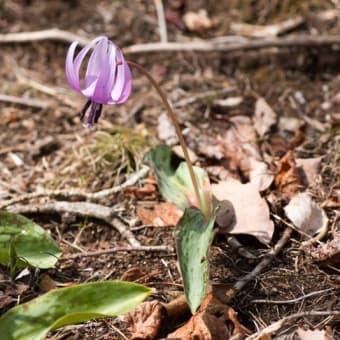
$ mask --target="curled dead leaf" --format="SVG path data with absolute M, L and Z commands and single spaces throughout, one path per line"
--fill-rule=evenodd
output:
M 248 234 L 254 236 L 262 243 L 267 244 L 270 242 L 274 231 L 274 224 L 270 219 L 269 208 L 265 200 L 260 195 L 258 189 L 254 184 L 250 183 L 243 184 L 238 181 L 232 179 L 215 184 L 212 184 L 211 188 L 214 195 L 219 201 L 229 200 L 233 207 L 235 214 L 235 222 L 232 228 L 227 229 L 230 234 Z M 226 226 L 230 227 L 230 220 L 229 215 L 227 215 Z M 220 223 L 223 224 L 222 219 L 219 219 Z
M 183 18 L 182 18 L 187 28 L 191 31 L 201 31 L 206 30 L 212 28 L 214 24 L 212 20 L 208 17 L 207 11 L 203 9 L 202 9 L 197 12 L 192 12 L 190 11 L 185 14 L 184 14 Z
M 289 203 L 289 204 L 284 207 L 285 214 L 294 225 L 300 230 L 303 235 L 307 235 L 312 236 L 316 234 L 322 230 L 327 227 L 328 219 L 324 210 L 320 208 L 318 204 L 312 200 L 308 193 L 304 192 L 303 193 L 299 193 L 294 196 Z
M 228 339 L 233 335 L 238 335 L 242 336 L 250 334 L 249 332 L 245 327 L 241 325 L 237 319 L 237 313 L 232 308 L 227 305 L 222 303 L 212 292 L 209 292 L 196 313 L 192 316 L 188 322 L 174 332 L 168 335 L 167 339 L 174 339 L 217 340 L 224 340 Z
M 303 181 L 302 177 L 297 168 L 296 162 L 292 151 L 288 151 L 279 161 L 278 170 L 275 179 L 275 185 L 278 190 L 280 195 L 285 199 L 289 199 L 304 188 Z
M 168 226 L 176 226 L 183 213 L 181 209 L 174 204 L 169 202 L 163 202 L 154 205 L 151 207 L 145 207 L 141 206 L 137 208 L 137 213 L 138 217 L 142 220 L 143 224 L 157 226 L 161 227 Z
M 261 137 L 264 136 L 277 121 L 277 115 L 271 107 L 264 98 L 261 97 L 257 99 L 255 106 L 255 113 L 253 118 L 254 126 L 257 132 Z
M 158 332 L 165 312 L 164 308 L 160 302 L 155 300 L 156 301 L 148 301 L 141 304 L 137 307 L 131 312 L 123 316 L 122 319 L 123 322 L 131 333 L 131 340 L 151 340 L 156 338 Z

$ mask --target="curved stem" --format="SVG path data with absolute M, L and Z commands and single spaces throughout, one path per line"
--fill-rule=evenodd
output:
M 178 139 L 183 151 L 184 157 L 188 167 L 189 172 L 195 193 L 196 198 L 200 209 L 202 210 L 203 206 L 199 192 L 199 188 L 192 164 L 190 159 L 188 150 L 186 145 L 180 128 L 178 122 L 165 94 L 158 84 L 148 71 L 144 68 L 138 64 L 132 61 L 126 61 L 130 66 L 135 68 L 144 75 L 145 75 L 151 84 L 159 95 L 167 111 L 168 116 L 172 123 L 175 129 Z

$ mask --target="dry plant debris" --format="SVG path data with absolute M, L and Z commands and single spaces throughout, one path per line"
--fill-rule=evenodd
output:
M 219 2 L 170 0 L 157 9 L 154 4 L 101 1 L 86 2 L 57 0 L 52 3 L 16 0 L 5 2 L 0 12 L 1 74 L 0 114 L 3 118 L 0 124 L 0 206 L 4 209 L 25 213 L 47 229 L 62 248 L 65 255 L 55 268 L 41 272 L 23 271 L 12 281 L 6 267 L 0 267 L 0 310 L 2 314 L 16 304 L 28 301 L 47 290 L 83 282 L 117 279 L 140 282 L 157 289 L 154 296 L 131 314 L 128 328 L 118 321 L 101 320 L 70 327 L 49 335 L 48 339 L 65 337 L 82 339 L 173 338 L 191 339 L 194 334 L 203 339 L 236 338 L 262 339 L 292 337 L 304 339 L 335 339 L 339 338 L 339 225 L 338 114 L 339 110 L 338 47 L 340 43 L 339 9 L 334 1 L 223 1 Z M 172 145 L 178 143 L 159 104 L 143 79 L 136 73 L 132 98 L 124 105 L 108 109 L 96 132 L 84 132 L 76 114 L 81 105 L 79 98 L 69 93 L 65 80 L 64 62 L 67 45 L 74 39 L 85 45 L 94 37 L 103 33 L 118 43 L 127 54 L 155 74 L 171 99 L 195 162 L 208 172 L 219 207 L 216 236 L 209 255 L 211 281 L 234 286 L 227 291 L 233 299 L 221 299 L 209 294 L 197 313 L 191 317 L 182 294 L 183 288 L 174 253 L 173 228 L 158 228 L 176 224 L 182 213 L 178 208 L 161 200 L 155 179 L 140 167 L 145 152 L 157 137 Z M 240 257 L 239 252 L 226 243 L 228 235 L 233 233 L 240 247 L 256 255 L 251 257 Z M 256 236 L 266 249 L 246 235 Z

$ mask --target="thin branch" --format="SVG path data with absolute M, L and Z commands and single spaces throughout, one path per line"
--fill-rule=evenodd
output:
M 275 333 L 279 330 L 289 321 L 303 317 L 326 316 L 340 316 L 340 311 L 308 311 L 306 312 L 301 312 L 290 315 L 281 319 L 281 320 L 277 321 L 265 328 L 258 332 L 257 332 L 246 338 L 246 340 L 258 340 L 266 338 L 271 335 Z
M 10 33 L 4 34 L 0 34 L 0 43 L 25 43 L 35 41 L 53 40 L 57 41 L 61 41 L 71 43 L 74 41 L 78 41 L 82 45 L 88 44 L 91 40 L 79 35 L 67 31 L 61 30 L 57 28 L 50 29 L 30 32 Z
M 232 298 L 237 292 L 241 291 L 246 284 L 250 281 L 256 278 L 257 275 L 266 267 L 271 263 L 275 256 L 277 256 L 289 239 L 292 233 L 293 229 L 289 228 L 286 228 L 281 237 L 274 247 L 265 255 L 261 261 L 250 273 L 246 275 L 234 284 L 233 288 L 227 292 L 228 297 Z
M 173 247 L 160 245 L 161 246 L 147 246 L 139 245 L 141 246 L 129 247 L 117 247 L 106 249 L 96 251 L 82 252 L 69 255 L 62 257 L 61 260 L 65 260 L 74 259 L 82 257 L 96 257 L 102 255 L 112 254 L 118 252 L 131 252 L 135 251 L 140 252 L 150 251 L 161 252 L 172 252 L 174 251 Z
M 168 41 L 167 33 L 167 29 L 165 17 L 164 12 L 164 8 L 162 0 L 154 0 L 155 7 L 156 7 L 158 22 L 160 35 L 160 39 L 161 43 L 167 43 Z
M 0 204 L 0 210 L 17 203 L 27 200 L 29 200 L 41 197 L 61 197 L 66 198 L 77 197 L 86 199 L 91 200 L 97 200 L 119 192 L 129 186 L 136 184 L 140 179 L 145 177 L 149 171 L 149 167 L 143 166 L 139 171 L 133 174 L 123 183 L 117 186 L 107 189 L 92 193 L 89 193 L 76 189 L 46 190 L 25 194 L 19 196 Z
M 114 216 L 115 214 L 112 208 L 97 204 L 85 202 L 68 202 L 59 201 L 51 203 L 30 205 L 14 205 L 7 210 L 17 213 L 27 214 L 28 213 L 67 213 L 83 217 L 86 216 L 93 218 L 99 219 L 104 221 L 116 229 L 129 243 L 133 247 L 137 248 L 141 246 L 140 242 L 136 239 L 134 235 L 122 221 L 118 217 Z
M 286 304 L 295 303 L 299 301 L 304 300 L 307 298 L 317 295 L 334 290 L 334 288 L 329 288 L 327 289 L 321 290 L 312 292 L 294 299 L 288 300 L 271 300 L 261 299 L 257 299 L 250 301 L 253 303 L 274 304 Z
M 0 102 L 4 102 L 16 104 L 41 109 L 45 109 L 50 105 L 48 102 L 36 99 L 26 98 L 13 96 L 4 94 L 0 94 Z
M 209 40 L 196 40 L 181 42 L 154 43 L 138 44 L 132 45 L 122 50 L 127 54 L 165 52 L 178 51 L 203 52 L 222 51 L 226 52 L 255 50 L 264 48 L 279 47 L 316 47 L 336 45 L 340 45 L 340 35 L 310 35 L 302 34 L 300 35 L 285 37 L 277 37 L 261 39 L 255 39 L 251 40 L 240 36 L 227 36 L 219 37 Z M 25 43 L 35 41 L 52 40 L 70 43 L 74 41 L 78 41 L 80 46 L 88 44 L 91 40 L 79 35 L 66 31 L 55 28 L 46 30 L 31 32 L 0 34 L 0 44 L 17 43 Z

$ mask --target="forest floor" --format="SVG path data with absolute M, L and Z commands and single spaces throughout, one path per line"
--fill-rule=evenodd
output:
M 340 311 L 339 288 L 340 284 L 339 177 L 339 121 L 340 107 L 339 44 L 300 43 L 262 48 L 242 48 L 231 51 L 184 49 L 193 41 L 206 41 L 232 35 L 237 43 L 269 38 L 298 40 L 299 36 L 340 36 L 340 3 L 336 1 L 242 1 L 166 1 L 168 40 L 183 43 L 175 52 L 155 46 L 151 51 L 143 50 L 144 44 L 161 41 L 154 1 L 62 1 L 12 0 L 0 4 L 0 33 L 22 33 L 57 28 L 88 39 L 104 34 L 126 51 L 126 58 L 142 64 L 158 81 L 174 107 L 186 140 L 196 159 L 196 164 L 206 169 L 212 183 L 233 179 L 246 184 L 249 180 L 249 169 L 243 164 L 248 153 L 227 133 L 236 126 L 242 126 L 256 134 L 253 144 L 275 178 L 261 193 L 269 205 L 275 228 L 273 236 L 267 244 L 244 232 L 234 233 L 247 255 L 227 242 L 229 234 L 216 233 L 209 255 L 210 282 L 216 285 L 233 285 L 253 269 L 291 226 L 282 209 L 293 196 L 292 191 L 306 191 L 328 218 L 327 229 L 322 239 L 303 247 L 304 235 L 294 228 L 281 250 L 264 269 L 235 294 L 229 304 L 237 313 L 237 319 L 252 334 L 285 317 L 304 312 L 277 330 L 275 338 L 290 339 L 307 338 L 305 330 L 322 339 L 340 339 L 339 316 L 326 315 L 328 311 Z M 4 41 L 4 36 L 0 35 L 0 165 L 0 203 L 40 190 L 76 189 L 86 193 L 96 192 L 118 186 L 143 169 L 144 153 L 158 143 L 177 144 L 159 99 L 145 78 L 134 70 L 133 90 L 130 99 L 122 106 L 106 106 L 95 131 L 83 128 L 78 114 L 85 102 L 80 95 L 70 90 L 65 77 L 65 58 L 70 41 L 52 37 L 37 41 L 28 36 L 26 41 Z M 0 314 L 19 303 L 26 302 L 52 288 L 93 281 L 121 279 L 135 281 L 156 289 L 151 299 L 167 303 L 184 293 L 175 251 L 174 228 L 176 209 L 162 200 L 154 174 L 144 172 L 134 184 L 92 202 L 112 209 L 115 217 L 111 224 L 92 213 L 73 213 L 72 203 L 85 200 L 74 197 L 47 195 L 9 205 L 6 209 L 23 213 L 51 233 L 64 253 L 54 269 L 33 270 L 27 275 L 13 281 L 7 267 L 0 267 Z M 124 339 L 133 337 L 128 325 L 119 318 L 90 321 L 80 325 L 66 327 L 50 334 L 48 339 Z M 168 251 L 154 250 L 132 251 L 124 233 L 118 232 L 122 225 L 144 246 L 169 246 Z M 298 177 L 295 167 L 307 164 L 304 170 L 309 182 L 290 177 L 296 187 L 277 177 L 287 165 Z M 157 338 L 164 338 L 191 317 L 186 312 L 177 322 L 160 324 Z M 262 97 L 265 101 L 264 115 L 272 112 L 273 121 L 269 124 L 254 112 Z M 295 21 L 288 31 L 277 25 L 289 19 Z M 190 17 L 189 13 L 197 14 L 200 9 L 206 10 L 207 16 Z M 326 311 L 324 316 L 309 316 L 310 311 Z M 65 202 L 67 209 L 52 208 L 59 201 Z M 133 52 L 132 45 L 143 44 L 140 52 Z M 100 254 L 100 251 L 115 247 L 121 250 Z M 330 243 L 335 250 L 324 254 Z M 237 326 L 230 324 L 230 333 Z

